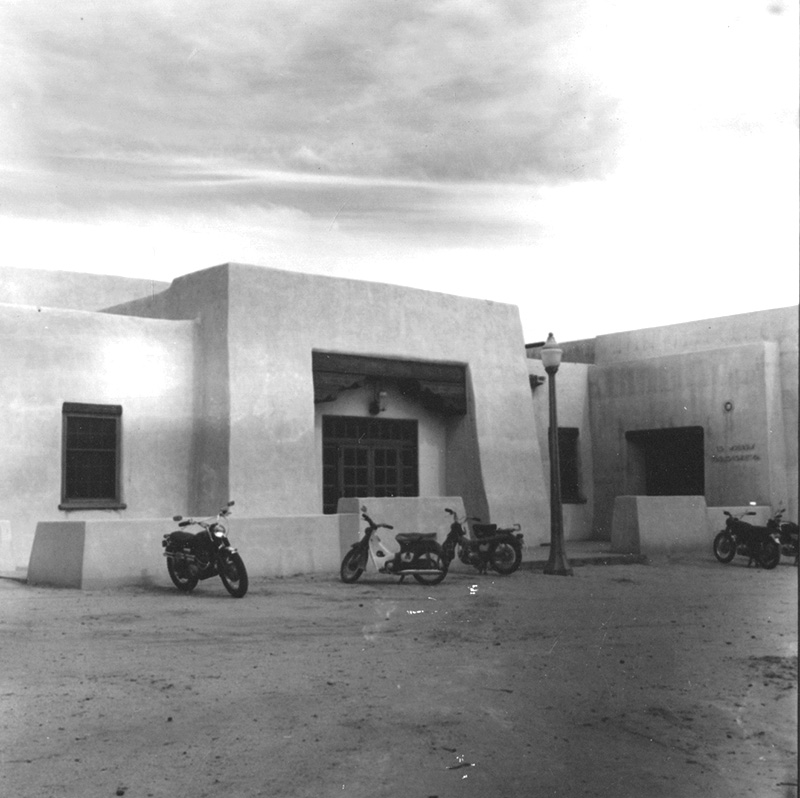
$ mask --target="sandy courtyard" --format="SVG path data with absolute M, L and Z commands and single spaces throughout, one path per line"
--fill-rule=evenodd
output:
M 349 587 L 329 576 L 254 581 L 244 600 L 230 598 L 218 580 L 202 583 L 191 596 L 165 588 L 86 592 L 38 588 L 0 579 L 2 796 L 10 798 L 217 798 L 316 798 L 566 796 L 663 798 L 797 796 L 797 569 L 785 562 L 772 573 L 746 567 L 742 557 L 725 567 L 708 558 L 637 565 L 581 566 L 570 579 L 525 570 L 505 579 L 459 570 L 435 588 L 374 576 Z

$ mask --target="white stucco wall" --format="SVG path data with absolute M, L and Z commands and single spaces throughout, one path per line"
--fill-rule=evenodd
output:
M 218 384 L 208 375 L 198 377 L 198 403 L 203 409 L 204 436 L 216 436 L 218 454 L 193 512 L 206 512 L 231 497 L 245 516 L 304 515 L 320 512 L 319 451 L 313 391 L 312 352 L 317 351 L 464 365 L 467 369 L 469 413 L 448 425 L 444 469 L 447 495 L 463 495 L 471 514 L 500 519 L 513 517 L 545 538 L 549 515 L 529 386 L 521 325 L 517 307 L 375 283 L 338 279 L 238 264 L 228 264 L 179 278 L 164 294 L 117 308 L 115 312 L 151 316 L 198 319 L 201 350 L 214 358 Z
M 593 534 L 592 526 L 594 506 L 594 484 L 591 429 L 589 412 L 588 375 L 591 366 L 586 364 L 562 362 L 556 375 L 556 390 L 557 418 L 559 427 L 578 428 L 579 469 L 580 489 L 585 502 L 580 504 L 562 504 L 562 510 L 565 540 L 589 540 Z M 549 389 L 546 372 L 540 360 L 529 359 L 527 363 L 530 374 L 546 380 L 531 392 L 536 421 L 536 429 L 543 466 L 543 472 L 548 498 L 550 481 L 550 457 L 548 439 L 549 415 Z
M 132 585 L 172 587 L 163 554 L 162 539 L 164 534 L 175 530 L 176 524 L 167 518 L 44 522 L 37 525 L 27 577 L 30 584 L 91 590 Z M 226 523 L 231 543 L 239 552 L 251 579 L 290 576 L 303 573 L 336 572 L 341 561 L 341 541 L 340 526 L 343 517 L 317 515 L 308 517 L 230 518 Z M 228 595 L 216 575 L 200 583 L 201 588 Z
M 796 442 L 789 439 L 781 382 L 779 348 L 775 342 L 762 341 L 732 346 L 594 366 L 590 373 L 590 396 L 593 438 L 595 446 L 595 490 L 600 499 L 596 504 L 596 525 L 609 534 L 614 498 L 636 492 L 626 471 L 631 454 L 624 434 L 629 431 L 697 426 L 704 428 L 705 496 L 708 505 L 716 506 L 756 504 L 789 508 L 789 518 L 796 512 L 797 485 L 792 483 L 792 473 L 796 474 Z
M 2 569 L 26 568 L 37 521 L 47 521 L 151 516 L 155 513 L 166 515 L 184 511 L 187 500 L 193 437 L 193 353 L 194 325 L 190 322 L 155 321 L 87 312 L 18 306 L 0 306 L 0 362 L 3 376 L 0 386 L 4 413 L 0 414 L 0 438 L 3 442 L 3 455 L 0 459 L 0 518 L 9 520 L 14 547 L 3 547 L 4 554 L 12 550 L 16 563 L 2 563 Z M 122 405 L 122 499 L 128 505 L 126 510 L 59 510 L 62 461 L 62 404 L 66 402 Z

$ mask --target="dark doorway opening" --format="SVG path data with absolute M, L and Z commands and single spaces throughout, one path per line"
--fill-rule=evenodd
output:
M 704 466 L 704 431 L 701 426 L 635 431 L 626 432 L 628 446 L 628 492 L 640 495 L 705 495 Z

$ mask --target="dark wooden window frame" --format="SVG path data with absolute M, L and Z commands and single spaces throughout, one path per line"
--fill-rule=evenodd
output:
M 62 407 L 62 456 L 61 501 L 58 509 L 67 510 L 98 509 L 125 509 L 126 505 L 121 499 L 121 427 L 122 407 L 118 405 L 101 405 L 65 402 Z M 84 492 L 89 495 L 76 495 L 73 487 L 75 474 L 71 470 L 82 467 L 73 462 L 73 455 L 80 453 L 102 452 L 113 455 L 113 480 L 107 480 L 113 484 L 112 495 L 90 495 L 99 493 L 98 489 L 92 490 L 91 486 Z M 81 419 L 88 420 L 114 421 L 113 450 L 89 447 L 83 449 L 70 445 L 70 432 L 74 424 L 79 423 Z
M 337 499 L 348 495 L 344 469 L 362 469 L 366 471 L 366 480 L 363 484 L 364 490 L 358 496 L 419 496 L 418 425 L 417 420 L 379 419 L 351 416 L 323 416 L 323 513 L 328 514 L 335 513 Z M 383 468 L 384 479 L 390 469 L 397 469 L 393 492 L 383 493 L 387 486 L 384 481 L 376 492 L 374 484 L 382 482 L 376 473 Z M 376 454 L 387 450 L 397 452 L 394 464 L 376 462 Z M 331 492 L 330 469 L 335 469 L 335 501 Z M 359 450 L 363 455 L 358 462 L 346 463 L 345 458 L 351 457 Z M 358 435 L 349 434 L 345 431 L 348 427 L 359 431 Z M 393 429 L 401 433 L 387 437 L 386 433 Z M 369 430 L 381 430 L 378 435 L 369 435 Z M 333 428 L 337 426 L 341 428 L 338 434 Z
M 586 500 L 581 491 L 581 477 L 579 441 L 579 429 L 572 427 L 559 427 L 558 432 L 561 497 L 562 504 L 585 504 Z

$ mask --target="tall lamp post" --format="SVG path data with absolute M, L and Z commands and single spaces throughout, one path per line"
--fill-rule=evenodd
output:
M 544 570 L 545 574 L 570 576 L 574 574 L 567 559 L 564 544 L 563 521 L 561 497 L 557 411 L 556 402 L 556 374 L 561 363 L 562 351 L 558 346 L 551 332 L 541 351 L 541 358 L 548 377 L 549 389 L 549 423 L 550 485 L 551 533 L 549 558 Z

